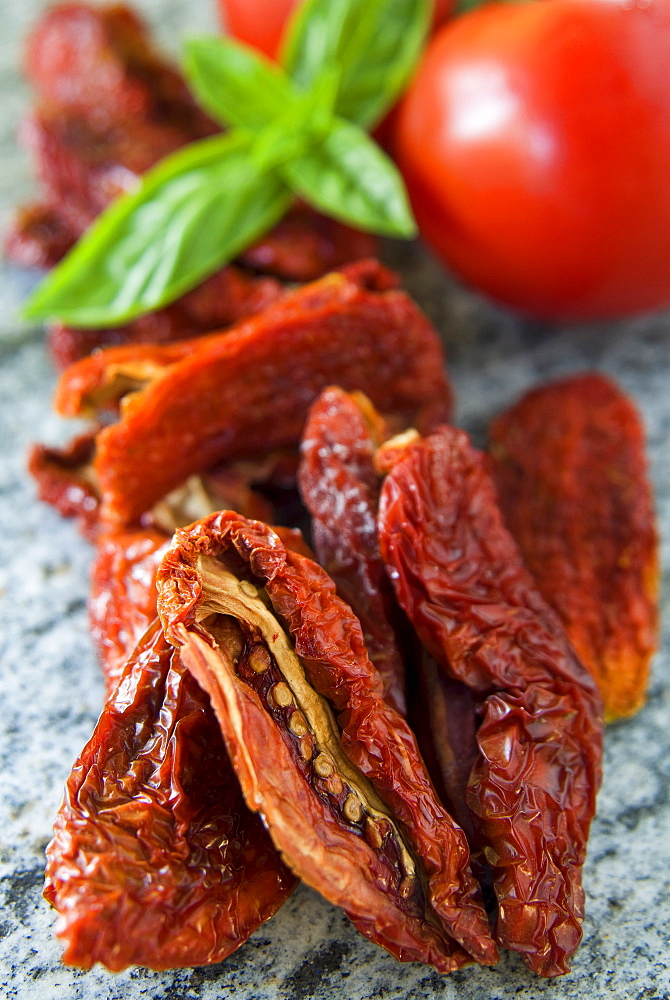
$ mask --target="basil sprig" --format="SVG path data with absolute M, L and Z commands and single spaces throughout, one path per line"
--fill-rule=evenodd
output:
M 339 67 L 341 80 L 335 108 L 336 113 L 366 129 L 374 127 L 407 85 L 424 45 L 433 5 L 419 0 L 324 0 L 305 0 L 296 11 L 283 49 L 282 60 L 297 87 L 310 89 L 326 66 L 335 65 Z
M 269 230 L 286 211 L 295 195 L 332 217 L 370 232 L 399 237 L 413 237 L 416 228 L 401 177 L 391 161 L 363 130 L 378 121 L 407 83 L 425 40 L 432 0 L 305 0 L 292 21 L 283 54 L 284 69 L 253 50 L 227 38 L 198 38 L 186 43 L 184 71 L 196 99 L 229 132 L 182 147 L 145 173 L 134 190 L 121 196 L 103 212 L 61 263 L 50 272 L 26 303 L 24 316 L 39 319 L 57 318 L 73 326 L 95 327 L 121 324 L 172 301 L 216 271 Z

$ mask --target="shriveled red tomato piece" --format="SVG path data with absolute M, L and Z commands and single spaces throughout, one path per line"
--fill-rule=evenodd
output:
M 361 623 L 367 650 L 384 683 L 385 697 L 400 714 L 406 715 L 405 673 L 397 621 L 400 617 L 392 588 L 379 552 L 376 523 L 380 481 L 374 462 L 375 451 L 389 435 L 388 427 L 367 398 L 358 393 L 349 394 L 337 387 L 330 387 L 319 396 L 310 410 L 302 437 L 299 482 L 301 496 L 311 515 L 312 540 L 319 561 L 336 583 L 339 595 L 349 604 Z
M 335 593 L 335 584 L 317 564 L 287 549 L 271 528 L 224 511 L 179 532 L 158 573 L 159 610 L 166 634 L 209 694 L 248 804 L 262 814 L 276 845 L 295 873 L 343 908 L 361 932 L 402 960 L 422 960 L 446 973 L 474 959 L 488 964 L 497 956 L 475 882 L 469 870 L 466 838 L 437 801 L 407 724 L 383 699 L 381 680 L 369 661 L 358 621 Z
M 614 383 L 598 373 L 585 373 L 534 389 L 492 423 L 490 433 L 494 476 L 504 517 L 545 599 L 557 611 L 578 654 L 599 685 L 608 721 L 635 713 L 644 701 L 650 661 L 658 641 L 658 539 L 644 445 L 644 428 L 633 401 Z
M 467 800 L 473 819 L 475 842 L 482 848 L 491 867 L 498 906 L 496 937 L 500 944 L 520 952 L 530 967 L 542 976 L 556 976 L 569 970 L 569 959 L 580 941 L 584 899 L 581 872 L 601 774 L 602 706 L 595 684 L 576 654 L 557 617 L 541 597 L 501 517 L 485 455 L 474 450 L 463 432 L 447 426 L 403 448 L 387 444 L 378 457 L 390 470 L 382 488 L 380 504 L 380 545 L 399 601 L 427 649 L 445 673 L 471 690 L 479 718 L 477 741 L 479 749 L 467 786 Z
M 208 699 L 165 640 L 157 621 L 139 646 L 113 696 L 106 705 L 92 737 L 74 766 L 55 825 L 54 839 L 49 846 L 46 895 L 59 914 L 55 932 L 65 941 L 64 961 L 87 969 L 99 961 L 115 972 L 136 964 L 159 970 L 222 961 L 281 906 L 296 882 L 280 861 L 259 819 L 246 808 Z
M 61 378 L 55 404 L 62 414 L 76 416 L 107 413 L 120 406 L 120 419 L 97 433 L 94 467 L 106 522 L 132 526 L 154 503 L 193 474 L 216 464 L 268 449 L 298 444 L 308 407 L 322 389 L 333 383 L 364 391 L 383 410 L 424 426 L 449 415 L 452 401 L 440 343 L 428 320 L 408 296 L 395 287 L 395 277 L 375 262 L 361 262 L 287 295 L 266 312 L 226 333 L 164 346 L 140 345 L 105 350 L 72 366 Z

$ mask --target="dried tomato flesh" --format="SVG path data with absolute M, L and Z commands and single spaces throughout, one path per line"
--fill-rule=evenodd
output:
M 466 838 L 437 801 L 408 726 L 383 700 L 379 676 L 369 661 L 357 619 L 335 593 L 335 585 L 316 563 L 288 550 L 271 528 L 224 511 L 176 533 L 174 547 L 167 553 L 158 574 L 159 610 L 167 637 L 176 644 L 185 663 L 209 693 L 249 807 L 262 813 L 274 842 L 294 872 L 344 909 L 360 930 L 402 960 L 424 960 L 445 973 L 473 959 L 492 963 L 497 955 L 469 868 Z
M 102 535 L 97 539 L 96 552 L 91 574 L 91 590 L 88 605 L 91 634 L 105 678 L 108 696 L 114 691 L 125 669 L 129 656 L 156 616 L 156 572 L 169 545 L 171 536 L 156 528 L 149 527 L 124 530 Z M 309 557 L 311 553 L 298 530 L 284 527 L 274 528 L 287 547 Z
M 447 675 L 423 646 L 414 657 L 412 665 L 416 688 L 410 702 L 409 721 L 417 736 L 418 745 L 441 800 L 465 832 L 471 845 L 477 847 L 472 816 L 467 805 L 466 794 L 471 772 L 478 755 L 476 702 L 472 692 L 466 685 Z M 478 861 L 478 876 L 483 863 Z
M 596 681 L 604 701 L 606 721 L 633 714 L 644 701 L 651 657 L 657 645 L 659 573 L 656 528 L 651 489 L 647 475 L 643 426 L 634 404 L 614 383 L 599 374 L 591 373 L 565 379 L 534 390 L 492 423 L 490 431 L 493 471 L 503 515 L 543 596 L 558 613 L 575 648 Z
M 157 621 L 140 645 L 113 697 L 107 702 L 92 737 L 74 767 L 55 826 L 54 840 L 49 844 L 46 896 L 59 912 L 56 931 L 65 943 L 64 961 L 87 969 L 99 961 L 115 972 L 136 964 L 159 970 L 221 961 L 279 908 L 296 882 L 280 861 L 259 820 L 245 806 L 208 699 L 185 669 L 173 647 L 166 644 Z
M 50 206 L 42 204 L 28 204 L 17 209 L 9 220 L 4 233 L 4 253 L 8 260 L 20 267 L 46 269 L 55 266 L 72 247 L 76 239 L 70 227 L 57 211 Z M 73 356 L 69 361 L 77 359 Z
M 135 12 L 122 4 L 102 5 L 98 6 L 81 2 L 65 2 L 51 6 L 33 27 L 26 46 L 25 69 L 30 81 L 43 101 L 73 112 L 95 115 L 100 119 L 118 119 L 145 116 L 158 121 L 165 117 L 179 122 L 181 128 L 194 130 L 204 116 L 193 101 L 182 78 L 153 47 L 144 24 Z
M 466 792 L 477 836 L 492 869 L 499 910 L 496 932 L 499 943 L 521 952 L 528 965 L 544 977 L 567 972 L 570 956 L 580 941 L 583 904 L 581 873 L 600 775 L 602 736 L 600 700 L 593 681 L 577 657 L 558 620 L 540 596 L 501 517 L 485 456 L 473 449 L 464 433 L 447 426 L 405 449 L 395 449 L 380 500 L 380 546 L 400 602 L 425 646 L 447 674 L 472 689 L 481 719 L 477 732 L 478 752 Z
M 315 211 L 299 201 L 276 226 L 256 243 L 241 254 L 238 259 L 240 264 L 262 274 L 272 274 L 285 281 L 309 282 L 332 270 L 354 261 L 371 257 L 378 253 L 379 241 L 375 236 L 353 229 Z
M 125 669 L 130 655 L 156 616 L 156 598 L 155 573 L 169 543 L 169 536 L 159 530 L 137 528 L 101 536 L 97 541 L 95 557 L 91 573 L 91 588 L 88 605 L 91 634 L 105 678 L 108 696 L 114 691 Z
M 375 412 L 367 399 L 356 393 L 350 395 L 337 387 L 330 387 L 321 394 L 312 406 L 303 432 L 299 481 L 301 496 L 311 516 L 312 541 L 319 561 L 337 585 L 338 594 L 349 604 L 361 623 L 365 642 L 370 658 L 382 677 L 385 697 L 399 713 L 406 716 L 405 668 L 394 623 L 401 616 L 379 551 L 376 521 L 380 480 L 374 464 L 375 449 L 388 435 L 386 424 Z
M 95 454 L 95 433 L 86 433 L 77 437 L 64 449 L 50 448 L 39 444 L 32 447 L 29 455 L 28 470 L 36 482 L 40 500 L 56 508 L 63 518 L 76 518 L 81 534 L 90 541 L 95 538 L 99 526 L 100 502 L 97 486 L 91 473 L 91 463 Z
M 194 473 L 252 452 L 298 444 L 308 407 L 323 388 L 335 382 L 348 389 L 361 389 L 384 411 L 401 414 L 404 420 L 431 421 L 450 412 L 451 396 L 439 340 L 425 317 L 408 297 L 397 289 L 377 291 L 388 283 L 387 273 L 374 262 L 365 262 L 297 290 L 261 315 L 227 332 L 180 344 L 107 349 L 70 367 L 62 376 L 55 403 L 64 415 L 78 415 L 113 408 L 122 399 L 120 420 L 98 432 L 94 466 L 102 500 L 102 515 L 109 524 L 133 524 L 153 503 Z

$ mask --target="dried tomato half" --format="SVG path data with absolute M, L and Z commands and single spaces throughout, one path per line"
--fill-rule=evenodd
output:
M 82 536 L 92 541 L 98 532 L 100 515 L 100 499 L 96 481 L 91 467 L 96 448 L 95 433 L 86 433 L 77 437 L 65 448 L 61 449 L 38 445 L 33 446 L 29 455 L 28 470 L 36 482 L 39 499 L 52 506 L 65 518 L 75 518 Z
M 539 594 L 501 517 L 485 456 L 473 449 L 463 431 L 445 427 L 408 446 L 382 449 L 377 458 L 390 468 L 380 498 L 380 546 L 399 600 L 425 646 L 448 676 L 468 686 L 475 697 L 480 721 L 477 731 L 478 754 L 468 782 L 467 797 L 478 841 L 491 865 L 499 909 L 496 933 L 500 944 L 520 952 L 531 969 L 546 977 L 564 973 L 581 937 L 583 906 L 581 873 L 600 775 L 602 736 L 600 699 L 591 677 L 578 659 L 557 618 Z
M 335 382 L 367 393 L 382 410 L 428 425 L 450 413 L 451 393 L 444 371 L 441 344 L 427 319 L 402 291 L 389 287 L 394 278 L 375 262 L 364 262 L 293 292 L 262 314 L 224 334 L 164 346 L 140 345 L 103 351 L 70 367 L 62 376 L 55 402 L 61 413 L 73 416 L 112 411 L 121 404 L 119 420 L 98 432 L 94 465 L 102 501 L 102 515 L 108 523 L 131 526 L 154 503 L 193 474 L 218 463 L 259 451 L 298 443 L 309 405 L 322 389 Z
M 25 67 L 28 78 L 42 100 L 50 105 L 109 121 L 134 117 L 171 121 L 195 136 L 203 134 L 203 113 L 194 102 L 181 76 L 153 46 L 144 23 L 130 7 L 120 4 L 96 5 L 76 0 L 51 5 L 34 25 L 26 43 Z
M 658 543 L 651 489 L 647 474 L 643 425 L 633 402 L 613 382 L 597 373 L 589 373 L 561 380 L 532 391 L 492 423 L 490 430 L 493 471 L 503 515 L 543 596 L 557 612 L 580 657 L 595 678 L 604 701 L 606 721 L 634 714 L 644 701 L 651 657 L 657 646 L 659 582 Z
M 376 525 L 380 480 L 374 464 L 374 452 L 389 435 L 388 427 L 367 398 L 360 393 L 349 394 L 337 387 L 330 387 L 321 394 L 310 409 L 302 438 L 299 483 L 302 498 L 311 516 L 312 541 L 319 561 L 337 585 L 338 594 L 348 603 L 360 621 L 368 654 L 383 680 L 385 697 L 399 713 L 406 716 L 405 669 L 395 624 L 400 614 L 379 550 Z
M 108 696 L 114 691 L 135 647 L 157 615 L 155 577 L 157 569 L 170 542 L 170 536 L 159 530 L 139 528 L 103 535 L 97 540 L 96 551 L 91 573 L 91 588 L 88 605 L 91 634 L 105 678 Z
M 136 964 L 159 970 L 222 961 L 279 908 L 295 885 L 295 879 L 280 861 L 259 819 L 246 808 L 208 699 L 166 641 L 157 621 L 141 642 L 112 698 L 107 702 L 92 737 L 73 768 L 48 850 L 46 896 L 59 912 L 56 931 L 65 943 L 64 962 L 87 968 L 100 961 L 114 972 Z
M 176 533 L 174 547 L 167 553 L 158 574 L 159 610 L 166 634 L 210 697 L 249 807 L 262 815 L 277 847 L 294 872 L 344 910 L 361 931 L 403 961 L 421 960 L 446 973 L 474 959 L 489 964 L 498 956 L 468 863 L 469 853 L 463 833 L 438 803 L 408 726 L 383 700 L 381 680 L 369 661 L 357 619 L 335 593 L 335 585 L 317 564 L 287 549 L 271 528 L 224 511 Z
M 129 657 L 157 614 L 156 572 L 170 543 L 172 530 L 168 534 L 157 527 L 147 527 L 102 534 L 97 540 L 96 551 L 91 574 L 91 590 L 88 605 L 91 634 L 105 678 L 108 696 L 114 691 L 126 667 Z M 274 528 L 287 547 L 309 557 L 311 553 L 298 530 L 284 527 Z

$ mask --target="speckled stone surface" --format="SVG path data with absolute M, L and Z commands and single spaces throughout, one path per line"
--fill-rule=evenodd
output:
M 401 965 L 357 934 L 342 914 L 304 887 L 226 963 L 214 967 L 157 974 L 139 969 L 114 976 L 99 968 L 86 973 L 60 965 L 60 947 L 51 934 L 53 916 L 41 895 L 44 850 L 64 783 L 76 755 L 89 736 L 102 700 L 102 685 L 88 637 L 85 605 L 90 551 L 71 526 L 36 501 L 24 466 L 31 441 L 64 441 L 72 432 L 51 414 L 50 401 L 55 379 L 38 330 L 22 328 L 15 311 L 28 277 L 6 269 L 0 273 L 0 951 L 0 997 L 47 998 L 188 1000 L 235 997 L 241 1000 L 417 1000 L 421 998 L 476 1000 L 607 998 L 614 1000 L 668 1000 L 670 996 L 670 654 L 667 629 L 654 665 L 648 703 L 635 720 L 610 727 L 606 734 L 605 775 L 585 873 L 587 908 L 583 943 L 570 974 L 551 984 L 534 978 L 518 958 L 507 954 L 495 970 L 467 969 L 443 979 L 420 965 Z M 552 376 L 594 367 L 618 379 L 639 404 L 645 419 L 662 536 L 662 562 L 667 582 L 670 532 L 670 314 L 603 326 L 566 329 L 520 322 L 453 286 L 440 267 L 418 250 L 393 247 L 387 253 L 443 334 L 459 402 L 458 419 L 481 442 L 488 419 L 530 385 Z M 43 5 L 38 0 L 5 1 L 0 8 L 0 214 L 31 190 L 26 160 L 13 138 L 28 96 L 17 74 L 20 38 Z M 200 30 L 214 24 L 209 0 L 145 0 L 139 5 L 172 47 L 183 29 Z

